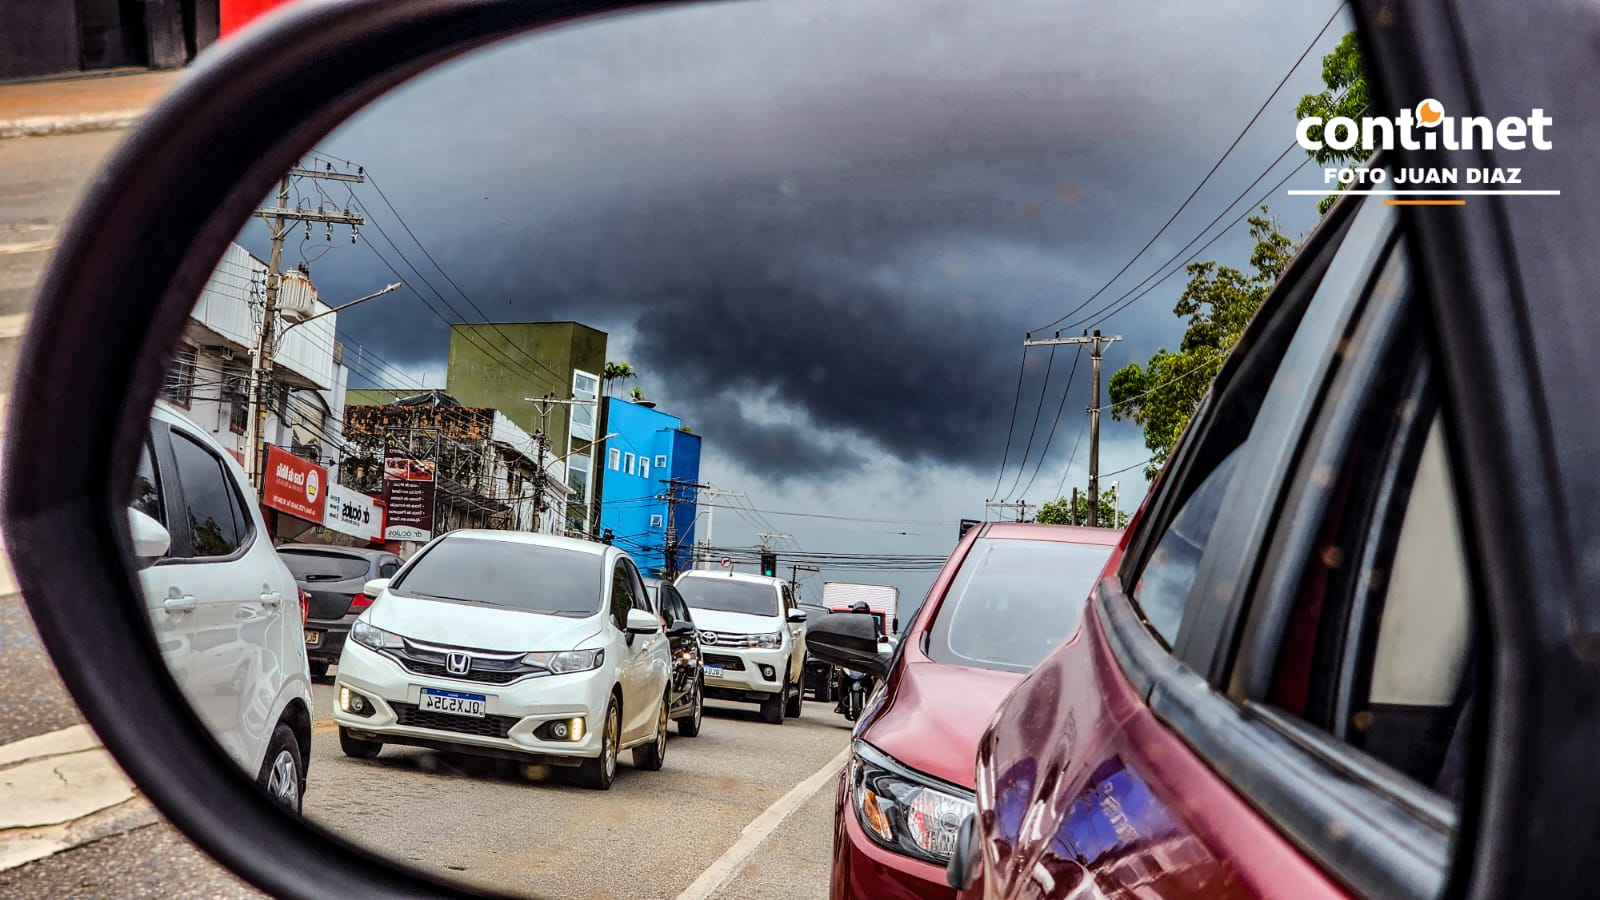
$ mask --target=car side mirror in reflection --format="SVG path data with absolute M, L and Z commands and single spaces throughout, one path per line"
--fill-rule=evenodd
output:
M 876 619 L 865 615 L 828 615 L 807 629 L 806 647 L 811 656 L 833 665 L 866 673 L 882 678 L 888 674 L 889 657 L 880 651 Z
M 969 813 L 959 826 L 956 837 L 956 846 L 947 865 L 947 883 L 956 890 L 963 891 L 971 887 L 975 881 L 981 864 L 981 854 L 976 832 L 976 813 Z
M 171 547 L 171 537 L 169 531 L 152 517 L 136 509 L 129 508 L 128 513 L 130 530 L 135 558 L 139 559 L 139 568 L 146 568 L 168 553 Z
M 373 600 L 376 600 L 380 593 L 387 588 L 392 579 L 390 578 L 377 578 L 367 581 L 364 586 L 362 593 Z
M 659 619 L 654 615 L 642 609 L 630 609 L 626 619 L 627 625 L 626 631 L 630 634 L 647 635 L 657 633 L 661 627 Z
M 788 622 L 805 622 L 808 618 L 808 611 L 801 609 L 791 609 L 787 615 Z

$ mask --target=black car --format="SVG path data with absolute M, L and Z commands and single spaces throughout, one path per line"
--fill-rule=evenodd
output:
M 399 557 L 387 551 L 324 545 L 294 544 L 278 547 L 279 555 L 292 572 L 299 587 L 309 594 L 309 611 L 305 627 L 306 652 L 313 677 L 326 676 L 329 666 L 337 662 L 350 628 L 362 610 L 372 602 L 362 591 L 370 579 L 392 577 L 404 563 Z
M 653 607 L 666 625 L 673 670 L 669 681 L 669 714 L 677 723 L 680 735 L 692 737 L 699 733 L 703 715 L 704 696 L 703 681 L 703 663 L 699 641 L 689 608 L 681 595 L 673 585 L 654 581 L 647 583 Z

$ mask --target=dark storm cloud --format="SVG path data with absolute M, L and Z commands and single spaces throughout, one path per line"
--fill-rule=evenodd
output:
M 993 470 L 1006 436 L 1022 334 L 1078 304 L 1140 246 L 1215 159 L 1328 14 L 1228 1 L 1180 11 L 1038 1 L 1009 3 L 730 4 L 614 19 L 509 44 L 415 82 L 370 110 L 322 146 L 368 165 L 423 242 L 491 320 L 577 319 L 625 337 L 648 392 L 751 470 L 811 474 L 859 469 L 864 445 L 903 459 Z M 342 315 L 341 330 L 394 362 L 442 371 L 447 329 L 416 300 L 394 299 Z M 1151 256 L 1164 259 L 1292 140 L 1292 102 L 1317 84 L 1315 63 L 1307 65 L 1260 129 Z M 1181 328 L 1169 315 L 1180 280 L 1111 323 L 1130 339 L 1107 359 L 1111 369 L 1175 338 Z M 313 271 L 325 298 L 361 295 L 393 277 L 364 247 L 331 253 Z M 1016 451 L 1026 442 L 1047 354 L 1032 355 Z M 1075 381 L 1057 442 L 1067 443 L 1088 402 L 1087 363 Z M 366 208 L 419 268 L 426 260 L 369 191 Z M 1071 353 L 1059 353 L 1034 452 L 1043 446 Z M 374 228 L 364 234 L 417 293 L 430 293 Z M 438 273 L 423 272 L 459 312 L 434 304 L 445 317 L 480 317 Z M 1052 472 L 1068 450 L 1052 443 Z M 1240 251 L 1235 239 L 1211 254 Z

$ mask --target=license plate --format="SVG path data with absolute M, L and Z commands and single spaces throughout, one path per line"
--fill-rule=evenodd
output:
M 719 678 L 723 676 L 724 670 L 722 666 L 718 665 L 706 665 L 704 668 L 704 674 L 708 677 Z
M 481 718 L 485 717 L 486 697 L 482 695 L 430 689 L 421 689 L 420 702 L 419 706 L 421 710 L 468 717 Z
M 305 631 L 305 646 L 320 646 L 323 633 L 319 631 Z

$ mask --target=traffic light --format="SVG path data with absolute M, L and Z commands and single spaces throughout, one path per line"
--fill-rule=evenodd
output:
M 763 575 L 769 577 L 776 577 L 777 563 L 776 553 L 771 551 L 763 551 L 761 555 L 761 570 Z

